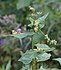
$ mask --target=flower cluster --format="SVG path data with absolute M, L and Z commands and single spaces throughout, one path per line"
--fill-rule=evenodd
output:
M 49 35 L 45 35 L 45 39 L 47 40 L 47 43 L 49 43 L 53 45 L 56 45 L 57 43 L 57 41 L 56 40 L 52 40 L 47 36 Z
M 35 20 L 34 27 L 34 31 L 37 32 L 38 30 L 38 24 Z
M 21 33 L 21 29 L 20 28 L 16 30 L 12 30 L 12 34 L 16 34 Z
M 33 7 L 29 6 L 29 9 L 34 12 L 35 12 L 35 9 Z

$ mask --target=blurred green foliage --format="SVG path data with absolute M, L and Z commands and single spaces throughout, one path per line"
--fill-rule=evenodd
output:
M 30 23 L 31 22 L 26 19 L 33 14 L 34 14 L 34 10 L 30 8 L 30 6 L 34 8 L 36 11 L 36 12 L 40 12 L 43 13 L 39 15 L 39 13 L 37 17 L 37 18 L 47 13 L 49 13 L 48 18 L 47 16 L 46 22 L 43 23 L 45 23 L 45 27 L 41 29 L 45 34 L 48 34 L 51 39 L 53 39 L 57 40 L 58 43 L 57 44 L 55 47 L 56 48 L 53 52 L 54 55 L 51 57 L 61 57 L 60 53 L 61 55 L 61 0 L 0 0 L 0 17 L 2 17 L 6 15 L 14 15 L 12 14 L 16 15 L 15 20 L 13 21 L 16 21 L 12 24 L 8 22 L 8 23 L 3 19 L 4 22 L 2 22 L 3 26 L 2 24 L 1 26 L 1 20 L 0 23 L 0 34 L 3 35 L 7 34 L 11 34 L 11 31 L 14 29 L 16 29 L 16 26 L 12 25 L 14 24 L 19 25 L 17 24 L 21 24 L 20 28 L 23 30 L 24 33 L 25 31 L 24 32 L 25 26 L 26 24 L 26 30 L 28 27 L 27 25 L 30 24 Z M 17 61 L 20 56 L 21 56 L 19 51 L 22 49 L 18 49 L 21 47 L 20 44 L 19 40 L 15 38 L 10 37 L 4 38 L 4 37 L 2 38 L 6 39 L 5 43 L 3 43 L 2 47 L 0 44 L 0 62 L 1 70 L 4 70 L 2 66 L 2 65 L 6 66 L 7 62 L 10 60 L 8 59 L 12 59 L 12 64 L 11 62 L 12 68 L 11 70 L 18 70 L 22 67 L 22 63 L 20 63 Z M 53 67 L 60 68 L 61 69 L 60 65 L 56 62 L 51 60 L 50 59 L 48 63 L 48 60 L 45 64 L 44 62 L 44 65 L 47 64 L 47 68 L 50 67 L 52 68 Z M 8 24 L 6 27 L 3 23 Z M 28 43 L 27 41 L 26 43 Z M 44 67 L 46 67 L 45 65 Z M 51 69 L 53 70 L 55 69 Z

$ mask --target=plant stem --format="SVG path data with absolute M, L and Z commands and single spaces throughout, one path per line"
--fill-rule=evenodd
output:
M 32 70 L 36 70 L 34 68 L 34 59 L 32 59 Z M 32 51 L 34 48 L 33 39 L 33 35 L 32 38 Z
M 36 58 L 33 58 L 32 61 L 32 70 L 36 70 Z M 32 38 L 32 51 L 34 48 L 33 37 Z
M 32 51 L 34 48 L 33 39 L 33 35 L 32 38 Z
M 37 59 L 33 58 L 32 63 L 32 70 L 36 70 L 36 60 Z
M 36 62 L 37 62 L 36 58 L 33 58 L 32 61 L 32 70 L 37 70 L 36 67 Z M 32 51 L 34 48 L 33 37 L 32 35 Z M 36 21 L 36 16 L 34 16 L 34 18 Z M 36 11 L 32 12 L 35 14 Z M 34 22 L 35 24 L 35 20 Z M 35 32 L 35 31 L 34 30 L 34 32 Z

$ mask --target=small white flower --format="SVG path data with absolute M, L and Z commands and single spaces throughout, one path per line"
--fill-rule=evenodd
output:
M 45 35 L 45 39 L 48 39 L 48 35 Z
M 50 38 L 48 38 L 47 41 L 47 43 L 50 42 Z

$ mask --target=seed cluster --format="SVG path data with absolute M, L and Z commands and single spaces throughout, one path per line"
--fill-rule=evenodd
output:
M 34 27 L 34 31 L 37 32 L 38 30 L 38 24 L 35 20 Z
M 49 43 L 53 45 L 56 45 L 57 43 L 57 41 L 56 40 L 52 40 L 47 36 L 49 35 L 45 35 L 45 39 L 47 40 L 47 43 Z

